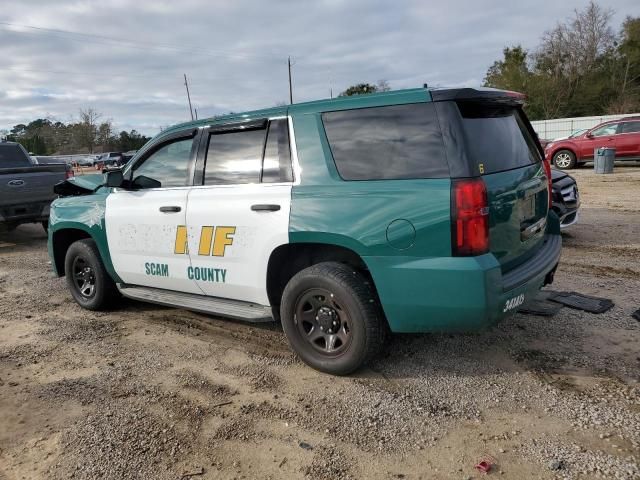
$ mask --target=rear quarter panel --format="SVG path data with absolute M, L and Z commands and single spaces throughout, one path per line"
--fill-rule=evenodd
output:
M 289 235 L 291 243 L 304 242 L 325 243 L 343 246 L 356 252 L 362 257 L 395 255 L 425 257 L 451 256 L 450 213 L 450 179 L 389 180 L 379 181 L 342 181 L 334 164 L 319 114 L 305 114 L 293 117 L 298 156 L 300 164 L 302 181 L 292 189 L 292 203 L 290 217 Z M 388 228 L 396 219 L 400 221 Z M 390 237 L 395 245 L 389 242 Z

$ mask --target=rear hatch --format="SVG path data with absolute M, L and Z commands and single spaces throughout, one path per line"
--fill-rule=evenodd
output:
M 501 264 L 503 272 L 507 272 L 521 264 L 534 255 L 542 243 L 545 232 L 549 198 L 548 182 L 542 162 L 543 158 L 532 129 L 518 102 L 476 98 L 472 100 L 462 100 L 443 102 L 438 111 L 447 143 L 455 142 L 455 147 L 447 146 L 449 163 L 461 162 L 465 165 L 451 168 L 454 177 L 456 171 L 462 176 L 481 176 L 486 186 L 489 210 L 489 234 L 490 250 Z M 451 150 L 456 154 L 452 159 Z

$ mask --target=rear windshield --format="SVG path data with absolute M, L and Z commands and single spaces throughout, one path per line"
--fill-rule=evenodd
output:
M 17 145 L 0 145 L 0 168 L 14 168 L 31 166 L 31 163 L 28 157 L 22 149 Z
M 536 141 L 527 128 L 526 121 L 519 109 L 513 107 L 490 105 L 467 102 L 459 102 L 458 106 L 462 119 L 467 155 L 473 164 L 478 166 L 480 173 L 489 174 L 519 168 L 542 161 L 542 157 L 536 145 Z
M 447 177 L 449 173 L 444 150 L 442 137 L 433 103 L 414 104 L 387 106 L 328 112 L 322 114 L 323 123 L 337 169 L 343 180 L 363 180 L 437 178 Z

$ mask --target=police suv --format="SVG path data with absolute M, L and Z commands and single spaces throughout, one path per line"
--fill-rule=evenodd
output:
M 94 311 L 116 307 L 120 296 L 253 322 L 279 320 L 293 350 L 311 367 L 335 374 L 348 374 L 370 360 L 383 345 L 387 332 L 467 331 L 488 326 L 514 312 L 552 279 L 562 251 L 558 218 L 549 208 L 549 168 L 533 130 L 522 109 L 523 95 L 490 89 L 436 89 L 421 88 L 303 103 L 182 124 L 164 131 L 142 148 L 121 170 L 70 179 L 56 186 L 57 199 L 51 207 L 48 248 L 56 274 L 65 276 L 73 298 L 83 307 Z

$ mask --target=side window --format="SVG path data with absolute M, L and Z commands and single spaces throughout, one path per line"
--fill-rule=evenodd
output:
M 613 124 L 609 124 L 596 129 L 591 132 L 591 135 L 595 137 L 614 135 L 616 132 L 618 126 L 617 122 Z
M 150 155 L 141 165 L 136 167 L 133 171 L 133 178 L 142 175 L 151 178 L 160 182 L 162 187 L 172 187 L 187 186 L 189 183 L 188 172 L 189 174 L 189 164 L 191 157 L 191 151 L 193 143 L 193 138 L 187 138 L 174 141 L 163 146 Z
M 420 103 L 414 104 L 388 106 L 329 112 L 322 114 L 325 130 L 336 166 L 341 177 L 346 180 L 365 180 L 427 178 L 443 178 L 449 175 L 442 137 L 433 104 Z
M 262 183 L 292 182 L 293 178 L 288 130 L 288 123 L 286 119 L 278 119 L 270 122 L 263 161 Z
M 219 133 L 210 134 L 205 165 L 205 185 L 241 184 L 254 183 L 259 183 L 260 179 L 262 163 L 262 156 L 266 131 L 265 129 L 257 129 Z
M 623 122 L 622 124 L 621 133 L 640 133 L 640 121 L 631 121 L 627 122 Z

